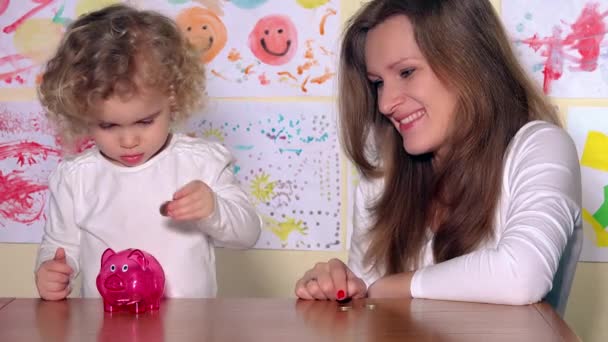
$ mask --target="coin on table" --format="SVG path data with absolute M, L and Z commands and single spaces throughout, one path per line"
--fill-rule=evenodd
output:
M 339 310 L 343 312 L 349 311 L 351 308 L 351 306 L 339 306 Z
M 375 304 L 367 304 L 366 307 L 369 311 L 370 309 L 370 311 L 375 309 Z

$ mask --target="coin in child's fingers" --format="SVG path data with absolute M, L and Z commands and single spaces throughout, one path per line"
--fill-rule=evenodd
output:
M 168 211 L 168 206 L 170 202 L 171 201 L 165 201 L 160 207 L 160 214 L 164 216 L 169 216 Z

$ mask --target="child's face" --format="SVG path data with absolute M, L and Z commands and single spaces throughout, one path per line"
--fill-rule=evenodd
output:
M 100 101 L 94 114 L 95 120 L 90 127 L 90 133 L 101 153 L 109 160 L 115 164 L 128 167 L 140 165 L 146 162 L 164 148 L 170 131 L 170 103 L 168 95 L 159 91 L 144 89 L 130 97 L 124 98 L 113 96 L 106 100 Z

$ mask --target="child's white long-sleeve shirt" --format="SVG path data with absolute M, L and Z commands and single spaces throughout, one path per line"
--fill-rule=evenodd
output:
M 82 273 L 82 296 L 87 297 L 100 297 L 95 283 L 101 264 L 101 255 L 108 246 L 117 251 L 129 248 L 143 249 L 156 257 L 163 267 L 166 278 L 165 297 L 215 297 L 217 290 L 214 245 L 236 248 L 247 248 L 253 246 L 260 234 L 261 220 L 244 192 L 239 186 L 232 172 L 232 157 L 228 150 L 219 144 L 175 133 L 166 148 L 144 164 L 134 167 L 123 167 L 113 164 L 103 157 L 96 148 L 74 158 L 62 161 L 49 178 L 50 198 L 47 220 L 37 259 L 36 269 L 46 260 L 52 259 L 58 246 L 65 249 L 68 262 L 76 273 Z M 215 209 L 211 216 L 198 222 L 178 222 L 161 215 L 160 206 L 165 202 L 172 199 L 174 192 L 193 180 L 202 180 L 213 190 L 215 198 Z
M 581 210 L 581 187 L 580 168 L 574 143 L 565 131 L 546 122 L 534 121 L 521 128 L 511 142 L 505 156 L 501 193 L 495 214 L 494 238 L 473 252 L 436 264 L 432 255 L 432 234 L 429 230 L 429 240 L 422 253 L 421 263 L 414 273 L 410 289 L 413 298 L 421 298 L 509 304 L 526 304 L 539 301 L 549 292 L 563 251 L 574 229 L 582 229 Z M 369 209 L 383 189 L 382 180 L 372 181 L 362 179 L 355 198 L 354 227 L 348 265 L 369 286 L 384 274 L 381 269 L 372 269 L 363 265 L 363 258 L 369 244 L 367 232 L 374 221 Z

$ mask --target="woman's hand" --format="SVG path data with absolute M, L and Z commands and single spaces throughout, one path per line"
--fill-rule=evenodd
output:
M 334 258 L 327 262 L 316 263 L 315 267 L 306 272 L 302 278 L 296 282 L 295 291 L 296 296 L 302 299 L 311 300 L 315 299 L 320 300 L 343 300 L 347 298 L 364 298 L 367 293 L 367 287 L 363 280 L 359 278 L 340 260 Z
M 414 272 L 404 272 L 383 277 L 379 279 L 371 285 L 368 292 L 368 296 L 371 298 L 411 298 L 411 283 Z

